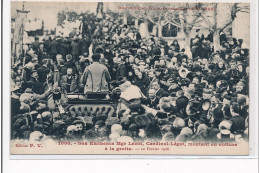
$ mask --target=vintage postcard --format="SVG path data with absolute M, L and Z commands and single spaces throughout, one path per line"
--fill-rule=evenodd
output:
M 249 117 L 254 118 L 249 111 L 250 28 L 250 3 L 218 3 L 144 2 L 55 2 L 11 1 L 11 109 L 10 154 L 104 154 L 116 154 L 205 155 L 249 155 Z

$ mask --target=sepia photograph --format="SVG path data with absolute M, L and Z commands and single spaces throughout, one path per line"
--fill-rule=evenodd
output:
M 119 154 L 210 155 L 249 155 L 249 132 L 250 100 L 249 96 L 250 56 L 250 3 L 241 3 L 157 2 L 55 2 L 11 1 L 11 42 L 10 63 L 11 67 L 10 94 L 11 109 L 10 122 L 10 154 Z

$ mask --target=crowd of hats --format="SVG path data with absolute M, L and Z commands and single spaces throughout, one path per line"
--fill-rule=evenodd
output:
M 177 40 L 167 42 L 162 38 L 158 38 L 153 35 L 143 38 L 138 30 L 132 26 L 120 25 L 120 17 L 114 22 L 108 15 L 101 21 L 93 15 L 84 17 L 83 33 L 79 36 L 72 36 L 67 38 L 51 36 L 41 42 L 37 39 L 25 51 L 25 67 L 22 60 L 18 61 L 12 67 L 11 94 L 11 138 L 14 140 L 18 139 L 43 141 L 47 139 L 58 140 L 119 141 L 142 141 L 146 140 L 157 141 L 179 141 L 183 142 L 192 141 L 234 141 L 239 142 L 248 140 L 249 108 L 249 56 L 248 51 L 241 48 L 242 41 L 221 36 L 221 47 L 218 51 L 214 50 L 213 41 L 210 35 L 206 36 L 199 34 L 192 38 L 190 47 L 181 48 Z M 50 91 L 44 89 L 51 84 L 57 85 L 63 89 L 57 91 L 65 90 L 59 83 L 61 76 L 66 76 L 68 67 L 72 69 L 72 74 L 77 81 L 76 92 L 83 92 L 79 80 L 85 68 L 96 59 L 100 59 L 100 63 L 104 64 L 109 70 L 112 80 L 110 84 L 111 92 L 115 95 L 120 96 L 122 84 L 136 85 L 141 91 L 144 96 L 141 101 L 123 109 L 118 105 L 113 105 L 116 109 L 112 115 L 105 111 L 100 110 L 68 109 L 63 112 L 58 111 L 56 105 L 52 108 L 49 103 Z M 119 103 L 121 97 L 112 96 Z M 47 71 L 47 75 L 42 75 Z

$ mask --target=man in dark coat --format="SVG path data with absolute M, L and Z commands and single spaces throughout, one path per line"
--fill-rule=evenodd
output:
M 67 62 L 65 63 L 65 67 L 70 68 L 72 68 L 74 73 L 78 73 L 77 68 L 75 62 L 74 62 L 71 54 L 68 54 L 67 56 L 66 54 L 66 58 Z
M 117 69 L 117 73 L 116 77 L 118 78 L 119 76 L 124 77 L 126 77 L 127 74 L 126 67 L 123 61 L 122 62 L 122 58 L 121 58 Z
M 39 78 L 38 72 L 36 70 L 32 70 L 31 78 L 29 82 L 27 83 L 29 83 L 33 86 L 31 87 L 34 93 L 38 94 L 42 94 L 42 87 L 39 82 L 38 78 Z
M 40 44 L 39 39 L 38 37 L 35 37 L 35 42 L 32 43 L 32 48 L 36 54 L 38 53 L 38 49 Z
M 64 57 L 68 54 L 70 53 L 70 43 L 68 39 L 66 38 L 65 38 L 60 41 L 60 45 L 59 50 L 60 48 L 60 53 L 62 56 L 63 57 Z
M 49 37 L 45 38 L 43 42 L 44 48 L 46 50 L 47 54 L 50 54 L 50 47 L 51 39 L 52 38 Z
M 160 99 L 162 97 L 168 96 L 169 95 L 166 91 L 162 89 L 157 81 L 153 82 L 151 85 L 151 89 L 154 89 L 156 92 L 156 97 Z
M 61 81 L 60 81 L 63 88 L 67 93 L 76 92 L 77 90 L 77 76 L 75 76 L 74 77 L 72 68 L 68 68 L 67 70 L 67 74 L 62 76 L 61 79 Z
M 46 82 L 47 76 L 49 74 L 50 70 L 48 67 L 49 61 L 46 59 L 45 58 L 42 62 L 43 64 L 39 69 L 38 67 L 37 73 L 38 71 L 39 78 L 40 79 L 38 79 L 40 83 L 42 83 Z
M 84 38 L 80 40 L 80 55 L 84 55 L 82 54 L 87 53 L 89 54 L 89 48 L 91 44 L 91 42 L 89 38 L 88 39 L 86 35 Z
M 79 39 L 76 37 L 74 37 L 74 39 L 71 44 L 71 53 L 73 57 L 74 61 L 78 61 L 79 59 L 80 47 L 79 43 Z
M 231 79 L 229 81 L 231 84 L 232 85 L 237 82 L 238 82 L 238 74 L 239 76 L 238 71 L 236 68 L 236 61 L 231 61 L 230 64 L 230 68 L 228 72 L 226 73 L 227 79 Z
M 51 57 L 55 62 L 56 56 L 58 54 L 59 50 L 59 44 L 56 39 L 55 37 L 50 43 L 50 51 Z
M 150 89 L 148 92 L 148 96 L 147 105 L 148 106 L 151 108 L 156 109 L 158 109 L 159 100 L 161 100 L 157 97 L 156 96 L 156 91 L 154 89 Z

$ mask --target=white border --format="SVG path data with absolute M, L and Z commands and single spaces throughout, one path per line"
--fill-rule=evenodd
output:
M 239 159 L 247 158 L 254 159 L 258 158 L 258 116 L 258 82 L 258 27 L 258 10 L 258 0 L 240 0 L 239 2 L 251 3 L 250 8 L 251 12 L 250 13 L 250 75 L 250 131 L 250 152 L 249 156 L 182 156 L 172 156 L 160 155 L 156 156 L 146 155 L 126 155 L 120 156 L 116 155 L 106 155 L 108 156 L 100 155 L 39 155 L 19 155 L 10 157 L 9 153 L 10 125 L 10 117 L 9 119 L 10 111 L 10 97 L 9 93 L 10 69 L 10 10 L 10 1 L 4 0 L 3 3 L 3 15 L 4 13 L 3 22 L 3 51 L 4 49 L 2 60 L 3 58 L 3 84 L 2 82 L 3 90 L 3 130 L 3 144 L 4 148 L 3 152 L 4 160 L 4 167 L 14 168 L 10 164 L 14 160 L 10 161 L 9 159 L 76 159 L 138 159 L 142 158 L 143 159 L 156 159 L 187 158 L 216 158 L 241 158 Z M 184 0 L 173 1 L 176 2 L 196 2 L 198 1 Z M 200 0 L 200 2 L 216 2 L 213 0 Z M 238 2 L 234 0 L 223 1 L 223 0 L 217 2 Z M 170 0 L 163 1 L 159 0 L 157 1 L 165 2 Z M 65 1 L 63 0 L 54 0 L 57 1 Z M 119 0 L 115 0 L 112 2 L 116 2 Z M 40 170 L 36 170 L 37 172 Z M 76 0 L 81 1 L 83 0 Z

